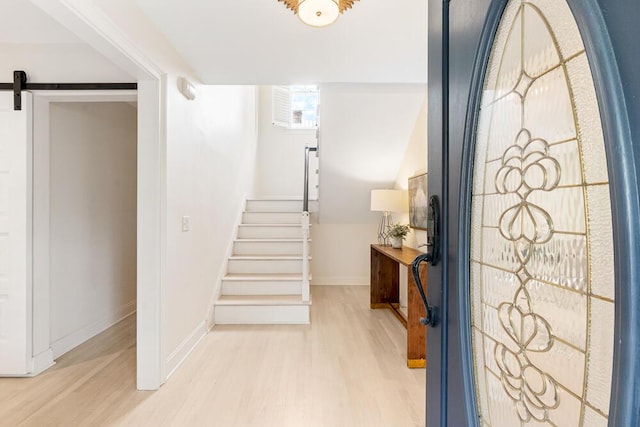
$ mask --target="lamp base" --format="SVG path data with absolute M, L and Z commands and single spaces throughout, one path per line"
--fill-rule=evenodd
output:
M 390 212 L 383 212 L 383 216 L 381 218 L 378 229 L 378 244 L 382 246 L 390 246 L 389 226 L 393 225 L 391 214 Z

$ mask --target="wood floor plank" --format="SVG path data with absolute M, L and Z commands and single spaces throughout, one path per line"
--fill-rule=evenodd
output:
M 310 325 L 217 325 L 202 341 L 167 384 L 155 392 L 135 391 L 135 320 L 133 316 L 60 358 L 54 367 L 37 377 L 28 379 L 0 379 L 0 426 L 236 426 L 240 427 L 333 426 L 424 426 L 425 370 L 406 368 L 406 331 L 388 310 L 369 310 L 369 288 L 360 286 L 312 287 L 313 301 Z

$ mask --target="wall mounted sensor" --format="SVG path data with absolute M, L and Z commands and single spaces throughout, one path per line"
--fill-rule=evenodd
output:
M 180 77 L 178 80 L 178 87 L 180 91 L 186 99 L 190 100 L 194 100 L 196 96 L 196 88 L 194 84 L 184 77 Z

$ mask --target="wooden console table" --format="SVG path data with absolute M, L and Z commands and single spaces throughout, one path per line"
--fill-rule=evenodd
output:
M 425 354 L 426 350 L 426 327 L 420 324 L 420 318 L 426 315 L 424 307 L 417 290 L 411 270 L 411 263 L 421 252 L 411 248 L 394 249 L 390 247 L 371 244 L 371 296 L 370 305 L 372 309 L 390 308 L 407 329 L 407 367 L 412 368 L 424 368 L 426 364 Z M 400 264 L 408 266 L 407 283 L 407 317 L 399 309 L 399 268 Z M 427 268 L 423 262 L 420 267 L 420 277 L 426 293 Z

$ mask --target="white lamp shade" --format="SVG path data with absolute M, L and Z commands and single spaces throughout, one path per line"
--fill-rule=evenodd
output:
M 298 7 L 298 15 L 302 22 L 313 27 L 323 27 L 331 24 L 336 21 L 339 15 L 339 8 L 337 0 L 300 0 Z
M 406 211 L 404 204 L 405 199 L 403 196 L 403 191 L 399 190 L 381 189 L 375 189 L 371 191 L 371 211 L 394 212 L 402 212 Z

